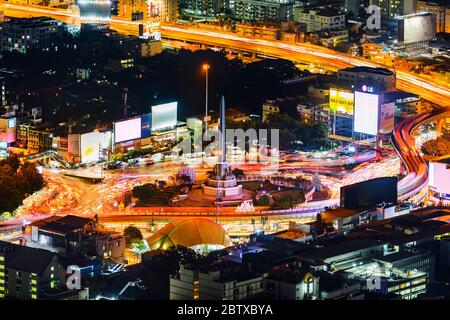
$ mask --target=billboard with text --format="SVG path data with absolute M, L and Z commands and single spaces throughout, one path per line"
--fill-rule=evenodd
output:
M 354 104 L 354 94 L 351 92 L 330 88 L 329 104 L 330 110 L 334 113 L 339 112 L 349 114 L 353 114 Z

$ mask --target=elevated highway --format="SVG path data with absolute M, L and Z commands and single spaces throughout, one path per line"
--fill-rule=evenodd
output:
M 398 184 L 398 197 L 399 201 L 403 201 L 414 196 L 419 195 L 416 202 L 420 202 L 426 195 L 428 184 L 428 169 L 426 161 L 422 157 L 416 146 L 415 141 L 412 135 L 414 131 L 423 125 L 437 120 L 444 117 L 450 117 L 450 107 L 439 109 L 426 113 L 418 115 L 410 119 L 404 121 L 395 127 L 391 139 L 393 145 L 398 155 L 401 159 L 408 173 Z

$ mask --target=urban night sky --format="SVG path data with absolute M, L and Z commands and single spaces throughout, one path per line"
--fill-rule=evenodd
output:
M 450 2 L 439 0 L 0 0 L 0 301 L 31 300 L 131 300 L 172 301 L 167 311 L 171 316 L 201 318 L 257 316 L 279 317 L 289 309 L 277 307 L 277 300 L 290 300 L 289 310 L 295 310 L 306 300 L 450 300 Z M 210 300 L 207 305 L 193 300 Z

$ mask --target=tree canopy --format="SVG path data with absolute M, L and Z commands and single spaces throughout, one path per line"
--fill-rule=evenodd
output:
M 427 141 L 423 144 L 421 148 L 422 152 L 426 155 L 435 156 L 441 156 L 450 155 L 450 139 L 448 139 L 444 137 L 439 137 L 436 139 Z
M 35 164 L 27 162 L 21 163 L 17 155 L 10 155 L 9 157 L 0 161 L 0 213 L 7 212 L 12 212 L 20 206 L 26 197 L 39 190 L 44 186 L 44 180 L 41 174 L 38 173 Z
M 138 244 L 142 241 L 143 237 L 141 231 L 136 227 L 131 225 L 127 227 L 124 230 L 123 234 L 125 238 L 125 241 L 127 245 Z

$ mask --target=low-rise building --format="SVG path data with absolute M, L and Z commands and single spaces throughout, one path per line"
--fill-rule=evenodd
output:
M 123 236 L 117 233 L 108 232 L 100 230 L 93 219 L 85 218 L 72 215 L 68 215 L 63 217 L 54 216 L 34 222 L 28 227 L 24 236 L 27 246 L 46 249 L 66 257 L 90 257 L 103 260 L 110 259 L 118 263 L 126 262 L 124 254 L 125 248 L 125 241 Z
M 325 105 L 320 105 L 314 106 L 301 104 L 297 106 L 297 111 L 300 121 L 306 124 L 311 124 L 309 125 L 318 124 L 324 124 L 328 125 L 330 117 L 329 108 Z
M 63 34 L 64 26 L 60 21 L 47 17 L 35 17 L 33 18 L 16 18 L 9 21 L 5 22 L 0 25 L 0 51 L 16 51 L 22 53 L 26 53 L 30 50 L 41 50 L 46 51 L 53 50 L 57 45 L 56 41 Z
M 42 294 L 65 284 L 65 271 L 58 260 L 57 255 L 50 251 L 46 250 L 27 247 L 6 242 L 0 240 L 0 299 L 8 298 L 25 299 L 40 299 Z
M 317 10 L 298 8 L 294 8 L 294 20 L 298 22 L 303 23 L 307 25 L 307 31 L 310 32 L 326 30 L 339 30 L 345 28 L 345 14 L 341 13 L 337 10 L 327 9 L 321 9 Z
M 294 270 L 277 270 L 270 273 L 267 278 L 264 279 L 264 294 L 268 299 L 279 300 L 310 300 L 319 298 L 319 277 L 308 271 L 300 270 L 292 271 Z
M 391 91 L 395 90 L 396 84 L 396 75 L 393 71 L 383 68 L 374 68 L 362 66 L 356 67 L 351 67 L 339 70 L 337 73 L 337 77 L 338 81 L 340 81 L 355 85 L 357 84 L 376 85 L 383 91 Z
M 33 154 L 43 152 L 52 149 L 53 145 L 53 132 L 44 126 L 38 126 L 31 124 L 24 123 L 17 124 L 16 133 L 16 146 L 26 149 L 28 154 Z
M 195 267 L 181 264 L 179 272 L 175 275 L 170 277 L 170 300 L 176 300 L 243 300 L 262 293 L 263 291 L 263 280 L 267 274 L 255 272 L 239 263 L 228 260 L 223 260 L 206 266 L 200 267 Z

